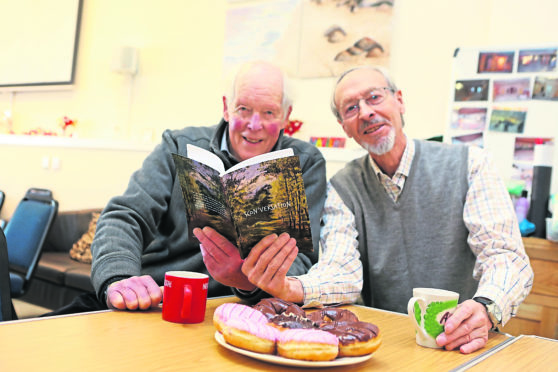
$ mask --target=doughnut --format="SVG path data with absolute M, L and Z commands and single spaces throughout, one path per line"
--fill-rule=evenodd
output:
M 352 312 L 348 310 L 332 307 L 327 307 L 308 314 L 307 318 L 321 325 L 322 323 L 337 322 L 355 322 L 359 320 L 357 316 Z
M 276 346 L 276 342 L 280 331 L 266 323 L 255 323 L 246 318 L 230 318 L 225 324 L 222 330 L 223 337 L 227 343 L 240 348 L 260 353 L 271 354 L 275 354 Z
M 260 311 L 269 319 L 279 314 L 287 314 L 291 313 L 298 316 L 306 317 L 306 312 L 300 307 L 292 302 L 288 302 L 278 298 L 265 298 L 253 306 L 253 308 Z
M 317 328 L 317 324 L 307 318 L 298 316 L 291 313 L 287 314 L 283 313 L 275 316 L 269 319 L 270 325 L 274 326 L 281 330 L 290 329 L 310 329 Z
M 217 307 L 214 313 L 213 319 L 213 323 L 216 329 L 221 332 L 225 324 L 231 319 L 248 319 L 252 322 L 256 324 L 263 323 L 264 325 L 268 321 L 266 316 L 259 311 L 255 310 L 249 306 L 244 305 L 236 303 L 226 303 Z
M 320 326 L 321 330 L 328 332 L 336 336 L 339 341 L 339 357 L 358 356 L 370 354 L 377 350 L 381 343 L 381 336 L 379 332 L 379 328 L 375 325 L 367 322 L 357 321 L 359 322 L 333 322 L 325 323 Z
M 313 361 L 327 361 L 334 360 L 337 356 L 339 351 L 338 338 L 331 333 L 315 329 L 289 329 L 282 332 L 278 331 L 279 333 L 277 344 L 277 351 L 278 355 L 288 358 L 293 359 Z

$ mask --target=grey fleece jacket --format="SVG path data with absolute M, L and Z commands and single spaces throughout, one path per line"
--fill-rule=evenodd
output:
M 223 120 L 215 127 L 189 127 L 179 130 L 168 130 L 163 133 L 162 141 L 144 161 L 142 167 L 133 174 L 123 195 L 111 198 L 98 221 L 95 237 L 91 247 L 93 259 L 91 272 L 92 282 L 99 299 L 104 303 L 104 292 L 107 286 L 114 281 L 133 276 L 151 275 L 159 285 L 163 285 L 165 271 L 184 270 L 208 273 L 203 261 L 199 245 L 189 241 L 187 223 L 183 198 L 171 153 L 186 155 L 186 144 L 193 144 L 208 150 L 219 156 L 227 169 L 233 165 L 230 158 L 220 150 L 221 139 L 229 124 Z M 312 144 L 281 135 L 273 150 L 292 148 L 299 157 L 304 181 L 309 209 L 314 248 L 314 252 L 310 254 L 299 254 L 289 271 L 288 275 L 298 275 L 306 273 L 318 257 L 320 220 L 326 193 L 326 180 L 325 161 L 319 150 Z M 210 278 L 208 293 L 209 297 L 231 295 L 231 289 Z M 255 301 L 262 297 L 264 293 L 242 294 L 235 290 L 236 295 L 245 299 Z

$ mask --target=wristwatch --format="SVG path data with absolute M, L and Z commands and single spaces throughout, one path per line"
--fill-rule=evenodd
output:
M 491 330 L 497 330 L 497 325 L 501 324 L 502 318 L 502 313 L 498 306 L 491 300 L 485 297 L 474 297 L 473 300 L 483 305 L 486 310 L 490 320 L 492 322 L 492 326 Z

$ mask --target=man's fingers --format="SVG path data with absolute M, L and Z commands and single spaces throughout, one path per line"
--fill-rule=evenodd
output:
M 256 268 L 252 271 L 248 277 L 252 283 L 265 290 L 271 289 L 276 291 L 281 290 L 285 280 L 286 274 L 298 252 L 295 239 L 287 238 L 285 244 L 279 244 L 278 246 L 272 247 L 263 253 L 258 262 Z M 283 238 L 276 241 L 283 243 L 286 240 Z
M 220 247 L 226 247 L 234 245 L 227 239 L 222 235 L 212 228 L 210 227 L 204 227 L 202 230 L 205 235 L 215 246 Z
M 144 276 L 140 277 L 133 277 L 111 284 L 108 289 L 107 294 L 107 300 L 109 307 L 112 307 L 123 310 L 125 309 L 132 310 L 140 309 L 145 310 L 158 305 L 162 299 L 162 293 L 160 288 L 150 276 Z
M 282 260 L 281 264 L 274 273 L 270 273 L 272 276 L 271 281 L 273 286 L 283 286 L 289 269 L 296 258 L 298 254 L 298 247 L 295 245 L 286 256 L 284 260 Z
M 464 349 L 468 353 L 472 352 L 485 345 L 488 339 L 488 332 L 481 328 L 476 328 L 475 330 L 460 337 L 447 344 L 445 347 L 446 350 L 453 350 L 459 348 L 463 352 Z
M 486 345 L 487 341 L 487 340 L 479 339 L 478 338 L 473 340 L 469 343 L 465 344 L 460 347 L 460 352 L 464 354 L 468 354 L 473 352 L 482 348 Z
M 251 250 L 247 257 L 245 258 L 243 266 L 243 271 L 246 274 L 244 270 L 251 271 L 256 265 L 260 258 L 260 255 L 275 242 L 277 238 L 278 238 L 276 234 L 272 234 L 265 237 L 258 242 Z
M 242 270 L 249 280 L 256 285 L 259 282 L 264 281 L 269 281 L 271 277 L 263 278 L 264 273 L 269 269 L 270 263 L 272 260 L 278 253 L 281 249 L 290 239 L 288 234 L 284 233 L 278 237 L 274 234 L 265 237 L 254 247 L 246 259 L 243 265 Z M 271 270 L 277 270 L 277 267 L 271 268 Z M 277 264 L 275 262 L 272 266 Z
M 444 326 L 445 332 L 450 333 L 454 332 L 459 326 L 462 323 L 472 315 L 472 310 L 465 306 L 458 306 L 454 313 L 449 317 Z

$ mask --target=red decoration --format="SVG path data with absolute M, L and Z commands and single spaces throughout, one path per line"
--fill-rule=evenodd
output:
M 63 122 L 62 127 L 64 131 L 70 126 L 75 126 L 76 124 L 76 122 L 75 121 L 71 119 L 66 116 L 63 117 Z
M 288 135 L 291 136 L 295 133 L 300 130 L 300 129 L 303 124 L 303 122 L 299 120 L 290 120 L 286 127 L 285 128 L 284 132 Z

